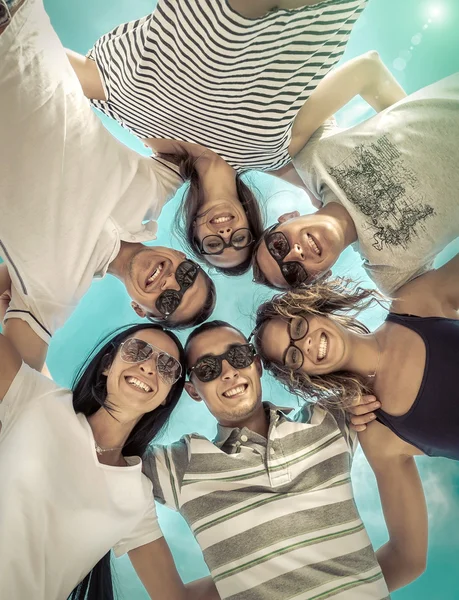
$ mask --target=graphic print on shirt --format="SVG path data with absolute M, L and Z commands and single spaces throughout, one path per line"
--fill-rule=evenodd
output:
M 419 237 L 426 229 L 425 222 L 435 214 L 434 208 L 423 201 L 422 187 L 413 171 L 404 165 L 401 153 L 387 135 L 383 135 L 369 145 L 360 144 L 338 165 L 329 169 L 329 173 L 337 182 L 347 197 L 367 218 L 367 226 L 373 230 L 373 247 L 379 251 L 392 247 L 400 246 L 406 250 L 415 237 Z

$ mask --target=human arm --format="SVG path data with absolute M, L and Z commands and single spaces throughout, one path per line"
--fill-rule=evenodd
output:
M 129 552 L 129 557 L 138 575 L 151 599 L 156 600 L 219 600 L 219 596 L 211 577 L 206 578 L 184 585 L 176 569 L 172 555 L 164 538 L 160 538 Z
M 328 73 L 317 86 L 298 113 L 293 124 L 291 141 L 289 147 L 289 154 L 293 157 L 304 147 L 311 136 L 324 122 L 345 105 L 355 96 L 359 95 L 378 112 L 390 106 L 407 95 L 381 60 L 377 52 L 371 51 L 349 61 Z
M 389 537 L 389 541 L 377 550 L 376 554 L 389 590 L 393 591 L 411 582 L 422 574 L 425 569 L 428 543 L 428 520 L 426 504 L 422 485 L 413 455 L 421 453 L 414 447 L 400 439 L 389 429 L 378 422 L 373 422 L 358 437 L 365 455 L 375 474 Z
M 2 296 L 5 292 L 9 292 L 9 291 L 11 287 L 11 278 L 10 278 L 7 266 L 5 263 L 1 263 L 3 264 L 0 264 L 0 296 Z
M 392 312 L 412 314 L 423 317 L 438 316 L 457 318 L 459 309 L 459 253 L 441 267 L 430 271 L 429 271 L 401 287 L 394 295 L 395 297 L 390 307 Z
M 374 411 L 382 406 L 375 396 L 369 395 L 364 395 L 345 410 L 351 415 L 349 424 L 351 429 L 357 432 L 360 432 L 365 430 L 368 424 L 375 420 L 376 418 Z
M 90 99 L 106 101 L 106 98 L 101 79 L 97 66 L 94 60 L 79 54 L 69 49 L 66 49 L 67 57 L 72 67 L 80 82 L 80 84 L 86 97 Z
M 233 9 L 241 15 L 250 18 L 258 18 L 263 16 L 275 9 L 294 9 L 307 6 L 311 6 L 320 2 L 320 0 L 252 0 L 248 3 L 247 0 L 230 0 L 230 4 Z
M 296 170 L 293 164 L 294 163 L 290 163 L 280 169 L 273 171 L 267 171 L 267 174 L 274 176 L 283 180 L 305 191 L 309 197 L 313 206 L 317 209 L 322 207 L 322 202 L 312 194 L 312 193 L 306 186 Z

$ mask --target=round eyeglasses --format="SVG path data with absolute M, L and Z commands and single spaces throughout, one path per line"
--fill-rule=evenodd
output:
M 238 251 L 246 248 L 252 244 L 254 240 L 251 231 L 246 228 L 241 228 L 235 230 L 232 234 L 228 244 L 219 234 L 209 235 L 203 238 L 201 245 L 200 253 L 203 255 L 219 255 L 223 253 L 225 249 L 231 247 Z

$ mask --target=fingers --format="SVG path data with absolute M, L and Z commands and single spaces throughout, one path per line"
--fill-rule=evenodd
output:
M 351 417 L 350 424 L 351 429 L 358 432 L 363 431 L 366 429 L 368 423 L 370 423 L 376 419 L 375 411 L 381 407 L 381 403 L 373 396 L 367 394 L 360 399 L 352 406 L 348 410 L 353 416 Z

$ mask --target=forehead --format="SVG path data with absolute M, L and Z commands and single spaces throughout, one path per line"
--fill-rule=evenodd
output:
M 140 339 L 164 351 L 175 358 L 179 359 L 179 350 L 175 342 L 165 333 L 161 331 L 152 329 L 144 329 L 136 332 L 127 338 L 135 338 Z
M 278 362 L 282 362 L 283 357 L 290 341 L 290 337 L 288 332 L 289 326 L 289 320 L 279 317 L 268 320 L 262 330 L 260 339 L 263 355 L 269 360 Z
M 239 333 L 233 329 L 228 327 L 219 327 L 202 333 L 192 340 L 188 353 L 188 360 L 191 365 L 202 356 L 206 354 L 210 354 L 219 355 L 224 353 L 227 349 L 229 345 L 239 343 L 244 345 L 248 341 Z

